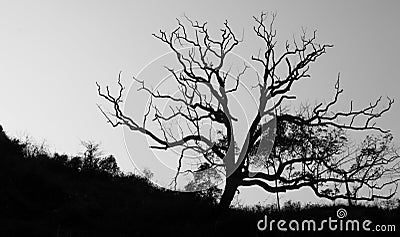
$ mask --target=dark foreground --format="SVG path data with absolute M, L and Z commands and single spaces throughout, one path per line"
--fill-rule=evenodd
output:
M 312 205 L 301 207 L 295 203 L 287 203 L 284 209 L 279 212 L 269 207 L 260 207 L 245 209 L 232 209 L 219 214 L 214 197 L 200 193 L 179 193 L 161 189 L 152 185 L 147 179 L 133 175 L 121 174 L 116 168 L 113 159 L 99 161 L 87 154 L 81 156 L 71 157 L 56 154 L 50 155 L 39 148 L 9 137 L 0 131 L 0 236 L 143 236 L 322 236 L 354 235 L 389 236 L 397 236 L 400 229 L 400 209 L 397 202 L 394 209 L 362 206 L 320 206 Z M 301 230 L 303 220 L 313 220 L 319 229 L 323 220 L 329 221 L 329 217 L 338 230 L 332 231 L 326 221 L 321 231 L 309 231 L 306 222 L 303 231 L 290 231 L 288 224 L 291 220 L 293 229 L 298 221 Z M 360 231 L 346 230 L 346 221 L 340 228 L 340 221 L 357 220 L 360 224 Z M 288 231 L 279 231 L 277 225 L 278 220 L 285 220 Z M 370 233 L 361 229 L 364 220 L 371 220 Z M 348 215 L 342 219 L 337 217 L 337 210 L 344 207 Z M 257 229 L 257 222 L 261 227 L 265 226 L 265 215 L 269 224 L 263 232 Z M 385 225 L 386 232 L 373 231 L 377 225 Z M 396 232 L 389 231 L 389 225 L 395 225 Z M 272 224 L 273 230 L 269 229 Z

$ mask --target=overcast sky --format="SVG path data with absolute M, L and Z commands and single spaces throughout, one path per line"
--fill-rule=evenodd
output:
M 319 42 L 335 44 L 311 69 L 312 78 L 295 86 L 294 91 L 302 101 L 328 100 L 334 95 L 333 85 L 340 71 L 344 90 L 343 101 L 347 105 L 352 98 L 356 106 L 365 105 L 380 96 L 389 96 L 396 100 L 393 109 L 379 121 L 380 127 L 391 129 L 398 142 L 400 135 L 400 97 L 398 91 L 399 86 L 400 48 L 398 44 L 400 33 L 399 1 L 239 1 L 157 1 L 59 1 L 10 1 L 0 0 L 0 123 L 8 134 L 18 136 L 29 134 L 38 141 L 45 140 L 52 150 L 62 153 L 75 154 L 82 150 L 80 140 L 92 140 L 101 143 L 105 153 L 116 155 L 119 165 L 126 171 L 134 171 L 124 144 L 123 132 L 121 128 L 114 129 L 109 126 L 96 107 L 97 103 L 107 105 L 97 95 L 95 83 L 114 86 L 120 70 L 124 84 L 130 85 L 132 76 L 138 74 L 149 62 L 168 52 L 168 48 L 150 35 L 162 29 L 169 30 L 176 26 L 176 18 L 181 18 L 185 14 L 198 21 L 208 21 L 209 27 L 217 29 L 227 19 L 235 32 L 241 35 L 244 31 L 244 41 L 234 52 L 247 59 L 259 49 L 252 29 L 254 23 L 252 16 L 264 11 L 277 13 L 276 26 L 280 39 L 289 40 L 301 33 L 301 26 L 311 30 L 318 29 L 317 38 Z M 137 133 L 136 139 L 137 147 L 136 157 L 146 157 L 150 152 L 144 137 Z

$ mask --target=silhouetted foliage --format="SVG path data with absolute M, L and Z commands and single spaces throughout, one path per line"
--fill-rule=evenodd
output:
M 109 155 L 109 156 L 102 158 L 98 161 L 98 166 L 100 170 L 104 171 L 109 174 L 113 176 L 114 176 L 118 175 L 120 171 L 115 158 L 113 155 Z
M 68 166 L 73 169 L 78 171 L 81 170 L 82 166 L 82 158 L 77 156 L 73 157 L 67 162 L 67 164 Z

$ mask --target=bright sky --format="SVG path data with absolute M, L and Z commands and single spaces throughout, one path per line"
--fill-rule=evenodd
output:
M 244 31 L 244 41 L 234 52 L 247 59 L 258 52 L 259 46 L 252 31 L 253 22 L 252 17 L 262 11 L 277 12 L 276 28 L 282 40 L 291 39 L 293 34 L 299 35 L 302 26 L 310 30 L 318 29 L 317 38 L 319 42 L 335 44 L 334 48 L 330 49 L 311 70 L 312 78 L 295 86 L 294 93 L 303 101 L 328 100 L 334 95 L 333 86 L 338 72 L 340 71 L 344 90 L 343 101 L 354 100 L 356 106 L 365 105 L 380 96 L 389 96 L 397 101 L 391 111 L 379 121 L 379 125 L 392 130 L 398 142 L 400 135 L 400 97 L 398 90 L 400 84 L 398 76 L 400 48 L 398 44 L 400 33 L 398 12 L 400 5 L 398 1 L 267 1 L 208 1 L 142 1 L 138 3 L 131 1 L 33 1 L 1 0 L 0 5 L 0 123 L 8 134 L 19 136 L 28 133 L 38 141 L 46 140 L 52 150 L 62 153 L 75 154 L 81 151 L 80 140 L 100 141 L 106 153 L 114 154 L 123 170 L 134 171 L 126 150 L 121 128 L 114 129 L 109 126 L 96 107 L 96 103 L 107 104 L 97 96 L 95 82 L 115 86 L 118 71 L 122 71 L 123 82 L 128 86 L 131 82 L 131 77 L 138 74 L 149 62 L 168 52 L 168 48 L 150 35 L 162 29 L 171 30 L 176 24 L 176 19 L 185 14 L 200 21 L 208 21 L 211 27 L 220 27 L 226 18 L 238 36 Z M 135 138 L 137 145 L 136 157 L 145 157 L 151 153 L 143 136 L 138 133 Z M 309 200 L 309 196 L 303 195 L 303 200 Z

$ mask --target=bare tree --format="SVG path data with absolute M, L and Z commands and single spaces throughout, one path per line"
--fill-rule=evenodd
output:
M 118 77 L 119 92 L 113 96 L 107 86 L 105 92 L 98 83 L 98 94 L 113 105 L 113 112 L 107 113 L 99 107 L 104 116 L 113 127 L 126 126 L 133 131 L 139 132 L 151 138 L 154 142 L 151 149 L 163 149 L 180 148 L 180 156 L 177 175 L 186 171 L 181 171 L 181 164 L 186 152 L 196 152 L 203 155 L 202 167 L 209 169 L 217 169 L 221 167 L 225 169 L 225 187 L 220 202 L 222 208 L 228 208 L 239 186 L 260 186 L 268 192 L 275 193 L 309 187 L 320 197 L 335 199 L 372 200 L 376 198 L 391 198 L 396 190 L 384 195 L 375 194 L 376 190 L 381 190 L 390 185 L 397 187 L 397 179 L 389 176 L 398 168 L 396 151 L 390 148 L 391 137 L 389 131 L 376 126 L 375 120 L 379 118 L 390 109 L 394 101 L 389 98 L 387 104 L 383 107 L 381 98 L 361 109 L 354 109 L 351 101 L 349 111 L 333 111 L 333 106 L 337 103 L 342 90 L 339 83 L 339 75 L 335 87 L 335 95 L 332 101 L 295 112 L 283 110 L 283 105 L 297 96 L 290 94 L 294 84 L 310 76 L 309 67 L 333 45 L 316 43 L 316 31 L 309 35 L 304 31 L 300 38 L 284 44 L 282 52 L 278 52 L 274 25 L 275 15 L 269 17 L 264 12 L 258 17 L 254 17 L 255 23 L 253 30 L 265 46 L 252 60 L 262 66 L 264 75 L 258 75 L 255 95 L 258 97 L 258 108 L 240 147 L 236 148 L 238 139 L 236 133 L 235 123 L 237 119 L 231 110 L 229 96 L 238 92 L 239 84 L 250 66 L 246 64 L 234 76 L 226 64 L 226 57 L 243 41 L 236 36 L 226 20 L 219 38 L 213 38 L 207 27 L 207 23 L 201 23 L 185 18 L 185 24 L 178 20 L 178 27 L 170 33 L 161 31 L 153 36 L 169 47 L 175 55 L 180 69 L 166 68 L 175 80 L 180 95 L 164 94 L 149 88 L 145 82 L 133 77 L 140 87 L 138 91 L 146 91 L 152 100 L 141 124 L 123 113 L 121 107 L 124 88 Z M 383 134 L 378 140 L 368 139 L 362 148 L 350 152 L 344 148 L 350 146 L 347 137 L 347 131 L 366 131 L 368 130 Z M 221 135 L 215 139 L 200 129 L 204 121 L 210 122 Z M 164 124 L 176 118 L 183 119 L 184 123 L 179 123 L 179 135 L 174 134 Z M 168 112 L 161 111 L 157 106 L 157 101 L 168 100 L 173 104 Z M 150 118 L 160 127 L 159 131 L 151 131 L 145 127 Z M 276 138 L 274 143 L 268 144 L 272 133 Z M 358 191 L 366 187 L 369 192 L 365 195 Z M 272 147 L 270 154 L 265 150 L 268 146 Z M 254 166 L 263 168 L 255 171 Z

